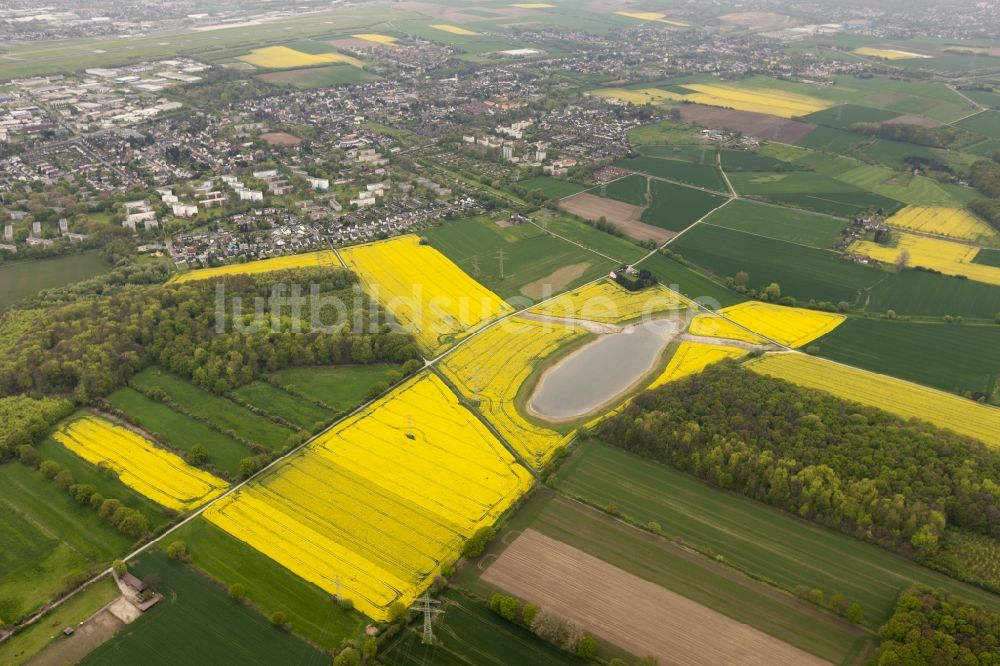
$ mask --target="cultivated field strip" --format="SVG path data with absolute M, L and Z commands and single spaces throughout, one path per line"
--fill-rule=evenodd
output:
M 912 205 L 904 208 L 887 219 L 885 224 L 903 229 L 975 242 L 1000 240 L 1000 232 L 962 208 L 935 206 L 924 206 Z
M 415 336 L 421 349 L 433 357 L 450 343 L 500 316 L 513 312 L 512 308 L 496 295 L 474 280 L 437 250 L 421 244 L 416 236 L 409 235 L 375 243 L 345 248 L 340 252 L 348 267 L 358 275 L 370 295 L 377 300 L 405 327 Z
M 709 365 L 728 358 L 737 358 L 747 353 L 745 349 L 734 347 L 694 342 L 683 342 L 676 350 L 665 368 L 653 381 L 648 388 L 653 389 L 665 384 L 702 371 Z
M 921 267 L 935 270 L 947 275 L 964 276 L 969 279 L 989 284 L 1000 285 L 1000 268 L 988 265 L 972 263 L 979 251 L 977 247 L 960 242 L 927 237 L 904 232 L 899 234 L 897 246 L 886 246 L 870 241 L 857 241 L 851 245 L 850 251 L 855 254 L 871 257 L 883 263 L 892 264 L 905 259 L 905 264 L 912 267 Z
M 679 294 L 659 285 L 637 292 L 628 291 L 610 280 L 602 280 L 563 294 L 531 309 L 529 313 L 559 318 L 583 320 L 612 324 L 617 324 L 636 320 L 653 314 L 660 315 L 671 312 L 680 313 L 687 309 L 690 301 Z
M 338 425 L 266 475 L 206 510 L 205 518 L 320 588 L 351 600 L 359 610 L 376 620 L 388 619 L 390 607 L 398 601 L 408 606 L 430 583 L 443 564 L 455 558 L 465 540 L 480 528 L 492 524 L 532 485 L 531 476 L 435 374 L 429 372 L 412 379 L 360 413 Z
M 482 576 L 483 580 L 582 626 L 585 630 L 616 645 L 672 663 L 711 666 L 728 663 L 749 666 L 771 666 L 775 664 L 819 665 L 827 662 L 672 591 L 643 579 L 580 550 L 529 528 L 513 542 Z
M 583 328 L 514 317 L 494 326 L 458 348 L 446 357 L 439 367 L 447 379 L 452 382 L 463 396 L 478 403 L 478 408 L 509 444 L 528 462 L 539 468 L 549 460 L 554 452 L 563 447 L 573 437 L 573 433 L 567 435 L 530 423 L 519 413 L 515 401 L 519 391 L 534 369 L 535 362 L 544 360 L 565 345 L 586 335 Z
M 335 253 L 329 250 L 323 250 L 307 253 L 283 256 L 240 264 L 232 264 L 180 273 L 171 278 L 170 282 L 175 283 L 218 278 L 226 275 L 249 274 L 255 274 L 294 269 L 318 267 L 341 268 L 342 266 Z
M 760 336 L 719 315 L 703 313 L 694 317 L 688 328 L 688 333 L 693 335 L 741 341 L 752 344 L 765 344 L 766 340 Z
M 86 416 L 72 421 L 53 433 L 53 438 L 71 451 L 94 465 L 106 466 L 115 471 L 121 481 L 144 496 L 169 509 L 184 511 L 195 508 L 222 494 L 228 486 L 226 482 L 189 465 L 180 457 L 168 451 L 157 448 L 144 438 L 120 426 L 96 417 Z
M 776 305 L 758 301 L 748 301 L 740 304 L 722 309 L 720 313 L 733 322 L 780 344 L 794 348 L 800 347 L 829 333 L 846 320 L 844 315 L 830 313 L 814 310 Z
M 754 371 L 811 388 L 822 390 L 838 397 L 878 408 L 905 418 L 916 418 L 978 440 L 995 447 L 1000 445 L 1000 408 L 980 404 L 959 396 L 803 354 L 782 353 L 768 355 L 749 362 L 747 366 Z

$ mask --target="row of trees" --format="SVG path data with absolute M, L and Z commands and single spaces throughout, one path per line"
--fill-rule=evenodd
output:
M 877 651 L 876 661 L 879 666 L 913 666 L 927 664 L 1000 664 L 1000 615 L 943 591 L 912 585 L 901 595 L 893 615 L 879 630 L 884 641 Z
M 543 639 L 583 659 L 591 659 L 596 651 L 596 642 L 594 638 L 584 633 L 582 628 L 572 622 L 550 612 L 540 609 L 537 605 L 529 603 L 525 604 L 516 597 L 499 594 L 494 594 L 490 601 L 490 609 L 508 621 L 524 626 Z
M 996 539 L 1000 536 L 1000 453 L 980 443 L 918 421 L 905 421 L 890 414 L 749 371 L 732 362 L 713 365 L 703 373 L 638 396 L 627 410 L 601 425 L 600 437 L 622 448 L 676 467 L 717 485 L 779 507 L 807 519 L 918 558 L 929 558 L 936 554 L 946 526 L 951 525 Z

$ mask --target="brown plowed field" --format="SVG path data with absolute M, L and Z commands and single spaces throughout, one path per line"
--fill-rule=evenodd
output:
M 523 532 L 482 575 L 482 580 L 581 626 L 585 631 L 638 655 L 654 655 L 663 664 L 703 665 L 738 664 L 742 666 L 773 666 L 777 664 L 804 666 L 823 664 L 827 662 L 666 589 L 631 574 L 562 542 L 529 529 Z
M 602 217 L 617 227 L 627 236 L 639 241 L 653 240 L 658 244 L 662 244 L 674 236 L 675 232 L 670 231 L 641 222 L 642 207 L 587 193 L 580 193 L 560 200 L 559 208 L 588 220 L 595 221 Z
M 680 110 L 683 121 L 712 129 L 723 129 L 741 132 L 746 135 L 790 144 L 794 143 L 816 128 L 815 124 L 797 121 L 766 114 L 693 104 L 685 104 L 675 107 Z

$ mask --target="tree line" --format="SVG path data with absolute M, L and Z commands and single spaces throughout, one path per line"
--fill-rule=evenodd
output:
M 916 420 L 907 421 L 876 409 L 758 374 L 732 362 L 713 365 L 700 374 L 639 395 L 627 409 L 601 426 L 598 434 L 609 443 L 695 475 L 715 485 L 776 506 L 801 517 L 924 561 L 937 554 L 946 527 L 951 526 L 995 539 L 1000 538 L 1000 454 L 984 444 Z

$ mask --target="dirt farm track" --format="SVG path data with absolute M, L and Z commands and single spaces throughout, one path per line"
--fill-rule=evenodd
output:
M 596 636 L 637 654 L 655 656 L 664 664 L 685 664 L 711 666 L 728 663 L 754 666 L 827 664 L 823 660 L 668 590 L 624 571 L 573 547 L 528 528 L 518 537 L 484 573 L 481 579 L 522 599 L 574 622 Z

